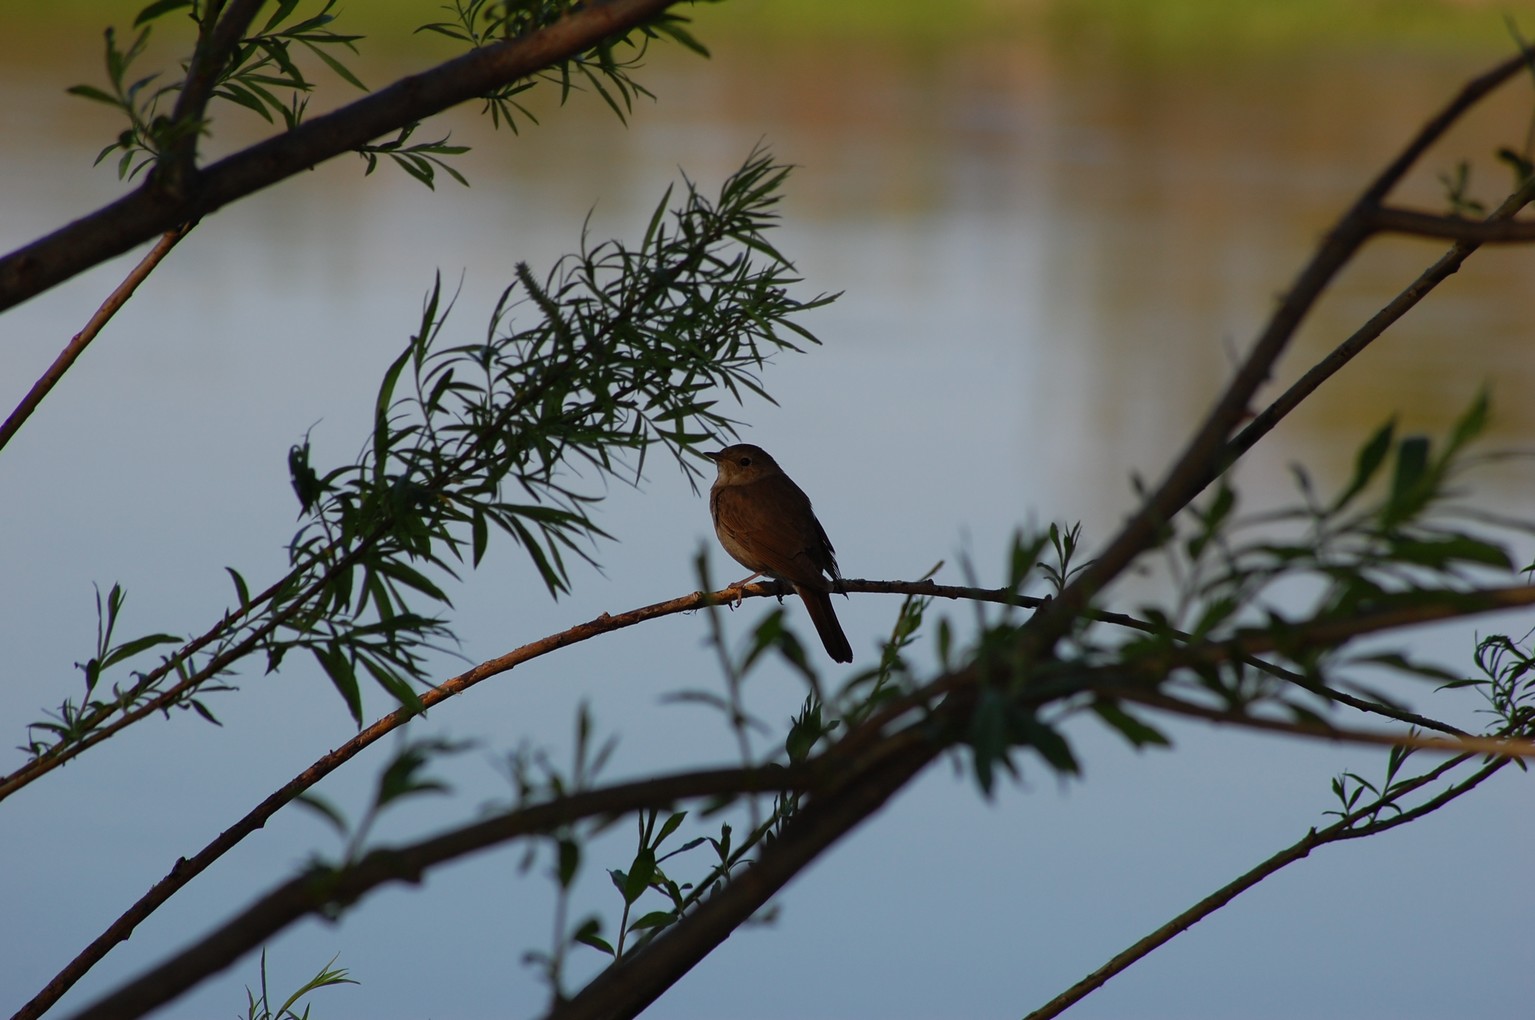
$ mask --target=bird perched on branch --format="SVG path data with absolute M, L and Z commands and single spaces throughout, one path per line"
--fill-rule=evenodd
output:
M 852 662 L 852 650 L 836 616 L 830 598 L 831 582 L 839 577 L 834 550 L 815 514 L 808 497 L 764 450 L 751 444 L 737 444 L 707 455 L 716 463 L 718 475 L 710 491 L 710 508 L 717 537 L 728 555 L 755 573 L 732 587 L 742 586 L 763 574 L 791 585 L 802 600 L 828 654 L 837 662 Z

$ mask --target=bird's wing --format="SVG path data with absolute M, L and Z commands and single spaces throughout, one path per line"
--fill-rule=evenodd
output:
M 756 485 L 750 484 L 724 487 L 717 492 L 715 508 L 718 529 L 726 533 L 738 549 L 749 550 L 753 562 L 741 561 L 751 569 L 760 570 L 784 579 L 821 590 L 826 586 L 815 552 L 817 541 L 824 541 L 807 500 L 800 494 L 803 504 L 792 507 L 770 506 L 755 497 Z

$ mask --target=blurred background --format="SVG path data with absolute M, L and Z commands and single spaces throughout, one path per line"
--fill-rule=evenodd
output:
M 712 59 L 660 45 L 637 77 L 653 94 L 622 124 L 595 95 L 534 96 L 539 123 L 496 135 L 467 108 L 421 129 L 475 147 L 431 193 L 399 171 L 342 158 L 209 217 L 160 267 L 0 457 L 0 715 L 8 747 L 79 684 L 95 635 L 93 585 L 127 587 L 126 631 L 197 631 L 229 604 L 226 563 L 258 585 L 278 575 L 296 519 L 285 453 L 309 431 L 322 467 L 352 456 L 365 439 L 377 378 L 410 336 L 435 273 L 461 292 L 445 337 L 476 339 L 519 260 L 541 272 L 589 233 L 637 240 L 663 190 L 684 173 L 709 194 L 760 142 L 794 165 L 776 243 L 804 274 L 803 294 L 844 292 L 804 322 L 826 345 L 772 364 L 764 378 L 777 403 L 741 407 L 744 438 L 768 448 L 812 497 L 848 577 L 914 579 L 942 559 L 941 581 L 1003 584 L 1009 536 L 1021 525 L 1082 521 L 1089 550 L 1133 507 L 1132 475 L 1156 479 L 1333 218 L 1465 80 L 1512 52 L 1511 23 L 1535 35 L 1535 4 L 1112 1 L 924 4 L 737 1 L 687 10 Z M 781 895 L 773 924 L 742 930 L 646 1014 L 666 1018 L 1016 1016 L 1028 1012 L 1179 911 L 1328 819 L 1330 778 L 1347 769 L 1378 778 L 1384 753 L 1172 723 L 1175 750 L 1137 754 L 1089 725 L 1072 732 L 1085 775 L 1063 783 L 1026 757 L 1024 780 L 985 802 L 951 762 L 935 768 Z M 1086 1018 L 1515 1016 L 1529 1012 L 1532 808 L 1526 777 L 1513 769 L 1434 817 L 1368 841 L 1325 849 L 1262 885 L 1111 983 L 1069 1015 Z M 18 1007 L 152 883 L 355 728 L 321 674 L 298 661 L 210 701 L 222 728 L 185 716 L 145 723 L 15 796 L 0 809 L 1 1006 Z M 1247 508 L 1273 507 L 1294 495 L 1289 465 L 1304 462 L 1324 492 L 1346 480 L 1356 448 L 1385 420 L 1440 435 L 1484 386 L 1493 393 L 1495 449 L 1530 446 L 1535 251 L 1485 251 L 1283 425 L 1237 471 Z M 436 768 L 455 792 L 387 815 L 376 839 L 402 842 L 454 823 L 510 795 L 499 761 L 525 741 L 567 756 L 576 705 L 589 702 L 600 731 L 622 735 L 608 778 L 733 758 L 733 740 L 707 708 L 662 703 L 666 693 L 719 683 L 704 619 L 684 615 L 588 642 L 484 683 L 412 728 L 480 743 Z M 286 994 L 335 954 L 361 986 L 320 992 L 313 1016 L 473 1018 L 538 1014 L 547 994 L 521 955 L 548 946 L 550 883 L 506 849 L 431 874 L 423 889 L 385 889 L 335 923 L 306 922 L 267 947 L 272 989 Z M 65 87 L 103 81 L 100 29 L 130 24 L 138 4 L 61 0 L 8 13 L 0 42 L 0 246 L 10 251 L 124 192 L 109 164 L 90 165 L 122 125 Z M 556 604 L 515 548 L 501 547 L 454 592 L 462 658 L 442 657 L 442 676 L 577 622 L 691 592 L 700 548 L 720 581 L 738 572 L 714 544 L 705 501 L 673 464 L 654 459 L 637 486 L 612 486 L 597 521 L 614 536 Z M 63 1015 L 166 956 L 338 841 L 320 821 L 290 808 L 142 926 L 58 1007 Z M 1378 239 L 1331 290 L 1263 396 L 1273 396 L 1438 257 L 1440 243 Z M 142 253 L 133 252 L 0 317 L 0 400 L 9 410 Z M 1468 160 L 1473 194 L 1495 205 L 1511 180 L 1492 152 L 1525 145 L 1532 103 L 1529 77 L 1510 83 L 1427 159 L 1397 197 L 1441 211 L 1445 176 Z M 366 33 L 356 69 L 375 88 L 452 52 L 411 27 L 440 16 L 434 3 L 347 6 L 339 27 Z M 258 962 L 250 957 L 162 1013 L 175 1018 L 242 1015 Z M 619 904 L 601 868 L 628 866 L 628 829 L 595 844 L 575 906 L 614 922 Z M 837 605 L 862 668 L 895 618 L 896 599 L 859 595 Z M 356 818 L 395 743 L 385 740 L 317 791 Z M 1433 631 L 1418 650 L 1463 670 L 1478 633 L 1529 629 L 1515 616 Z M 1485 506 L 1527 513 L 1535 485 L 1518 459 L 1476 476 Z M 749 705 L 780 726 L 805 692 L 776 667 L 752 677 Z M 1433 697 L 1428 685 L 1393 689 L 1402 699 L 1474 726 L 1474 698 Z M 270 129 L 234 111 L 205 151 L 228 152 Z M 1109 594 L 1123 611 L 1166 593 L 1151 576 Z M 752 601 L 725 622 L 738 638 L 768 606 Z M 321 112 L 354 95 L 322 71 Z M 969 606 L 937 606 L 965 634 L 975 626 Z M 390 706 L 366 691 L 369 719 Z M 181 52 L 161 28 L 161 59 Z

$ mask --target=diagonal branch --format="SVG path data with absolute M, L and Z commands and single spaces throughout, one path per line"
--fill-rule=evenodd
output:
M 874 813 L 928 765 L 943 747 L 910 730 L 884 741 L 862 762 L 847 763 L 839 745 L 818 761 L 822 775 L 837 776 L 835 788 L 818 794 L 790 820 L 750 867 L 734 875 L 729 884 L 649 944 L 602 972 L 573 997 L 555 1006 L 544 1020 L 603 1020 L 637 1015 L 692 969 L 809 864 Z
M 1155 545 L 1165 525 L 1230 464 L 1227 438 L 1245 415 L 1255 392 L 1266 381 L 1300 324 L 1322 293 L 1375 229 L 1374 214 L 1386 196 L 1430 146 L 1479 100 L 1529 64 L 1529 55 L 1521 52 L 1468 83 L 1446 107 L 1430 119 L 1339 219 L 1286 294 L 1241 367 L 1156 489 L 1104 550 L 1050 605 L 1039 611 L 1026 629 L 1024 651 L 1031 656 L 1045 655 L 1071 626 L 1073 619 L 1138 556 Z
M 1052 1020 L 1118 974 L 1278 871 L 1307 857 L 1314 850 L 1331 843 L 1372 835 L 1427 815 L 1473 789 L 1511 761 L 1505 757 L 1490 763 L 1467 779 L 1453 785 L 1426 802 L 1392 817 L 1359 824 L 1359 820 L 1383 809 L 1387 803 L 1386 794 L 1322 830 L 1312 830 L 1294 844 L 1277 853 L 1181 913 L 1036 1010 L 1029 1013 L 1023 1020 Z M 1469 755 L 1447 761 L 1390 793 L 1393 798 L 1420 788 L 1469 760 Z
M 129 300 L 136 289 L 179 241 L 197 224 L 194 220 L 166 232 L 92 316 L 84 328 L 70 340 L 47 370 L 35 383 L 0 427 L 0 449 L 4 448 L 53 388 L 121 307 Z
M 1469 754 L 1492 755 L 1512 759 L 1535 759 L 1535 741 L 1527 739 L 1467 734 L 1456 736 L 1431 736 L 1407 732 L 1388 732 L 1335 726 L 1322 722 L 1287 720 L 1253 715 L 1239 709 L 1213 708 L 1170 696 L 1157 691 L 1131 687 L 1099 687 L 1099 691 L 1106 696 L 1130 701 L 1173 714 L 1204 720 L 1218 724 L 1352 744 L 1407 748 L 1464 755 Z
M 334 916 L 334 909 L 352 904 L 377 887 L 396 882 L 418 883 L 429 868 L 526 836 L 542 834 L 584 819 L 610 817 L 686 799 L 728 796 L 750 791 L 771 792 L 812 789 L 813 769 L 808 765 L 715 770 L 677 774 L 592 790 L 517 809 L 400 848 L 374 850 L 356 864 L 332 871 L 315 870 L 288 881 L 176 956 L 74 1015 L 76 1020 L 129 1020 L 172 1000 L 201 981 L 234 963 L 239 957 L 306 915 Z
M 1535 198 L 1535 177 L 1520 187 L 1483 221 L 1464 221 L 1454 217 L 1432 217 L 1403 210 L 1377 209 L 1371 216 L 1377 230 L 1388 231 L 1401 230 L 1408 217 L 1423 228 L 1426 220 L 1438 221 L 1441 225 L 1455 224 L 1458 231 L 1465 225 L 1480 229 L 1443 234 L 1457 239 L 1450 249 L 1370 319 L 1295 382 L 1282 395 L 1260 413 L 1227 444 L 1225 456 L 1232 461 L 1244 454 L 1311 394 L 1447 278 L 1457 272 L 1466 259 L 1487 241 L 1535 240 L 1535 223 L 1513 222 L 1513 217 Z M 1528 235 L 1524 237 L 1488 237 L 1490 233 L 1516 228 Z M 1428 229 L 1414 229 L 1410 232 L 1436 237 Z
M 203 32 L 194 50 L 172 117 L 182 128 L 161 164 L 156 167 L 151 185 L 176 198 L 185 198 L 196 170 L 197 140 L 201 132 L 199 126 L 221 71 L 228 63 L 250 24 L 266 0 L 232 0 L 217 20 Z
M 482 47 L 390 86 L 216 162 L 188 183 L 184 194 L 166 194 L 151 181 L 127 195 L 0 259 L 0 312 L 38 294 L 84 270 L 169 230 L 389 133 L 577 55 L 656 16 L 679 0 L 592 0 L 551 25 L 520 38 Z
M 1380 598 L 1378 606 L 1341 616 L 1322 616 L 1279 630 L 1275 628 L 1243 630 L 1232 637 L 1174 651 L 1155 665 L 1164 673 L 1178 666 L 1190 666 L 1280 651 L 1292 652 L 1305 649 L 1333 649 L 1352 639 L 1389 630 L 1535 605 L 1535 585 L 1517 585 L 1504 587 L 1435 593 L 1438 597 L 1430 599 L 1427 593 L 1415 592 L 1395 605 L 1390 598 Z
M 1377 229 L 1382 232 L 1397 233 L 1423 237 L 1473 242 L 1477 244 L 1500 243 L 1527 243 L 1535 241 L 1535 222 L 1501 217 L 1496 212 L 1481 221 L 1458 216 L 1434 214 L 1397 207 L 1382 207 L 1376 211 L 1374 218 Z

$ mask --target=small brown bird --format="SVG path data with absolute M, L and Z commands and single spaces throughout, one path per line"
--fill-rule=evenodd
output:
M 829 655 L 837 662 L 852 662 L 853 652 L 834 612 L 825 575 L 839 578 L 834 550 L 813 511 L 809 498 L 764 450 L 751 444 L 737 444 L 707 455 L 716 462 L 718 474 L 710 492 L 710 508 L 717 536 L 725 551 L 754 574 L 731 587 L 738 587 L 764 574 L 790 584 L 802 600 Z

